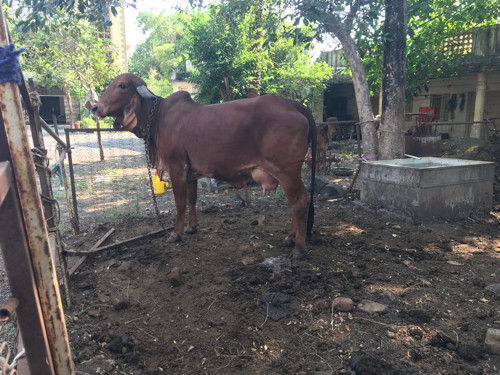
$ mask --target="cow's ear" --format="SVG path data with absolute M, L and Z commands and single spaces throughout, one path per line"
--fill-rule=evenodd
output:
M 125 129 L 130 130 L 136 127 L 138 121 L 138 117 L 140 113 L 141 105 L 141 98 L 137 95 L 133 95 L 133 96 L 129 104 L 125 107 L 124 112 L 123 124 L 122 125 Z

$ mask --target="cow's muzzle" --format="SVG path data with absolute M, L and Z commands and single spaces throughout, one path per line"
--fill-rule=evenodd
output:
M 97 105 L 93 105 L 91 108 L 91 112 L 94 114 L 96 113 L 98 109 Z

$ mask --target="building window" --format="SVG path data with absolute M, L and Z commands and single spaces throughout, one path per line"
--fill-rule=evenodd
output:
M 436 109 L 436 113 L 435 120 L 438 122 L 447 122 L 449 118 L 449 113 L 447 109 L 446 110 L 446 105 L 448 102 L 450 98 L 449 94 L 445 94 L 443 95 L 432 95 L 431 97 L 430 106 Z

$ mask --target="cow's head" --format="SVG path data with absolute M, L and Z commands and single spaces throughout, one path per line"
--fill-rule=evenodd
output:
M 123 128 L 131 131 L 138 125 L 138 116 L 140 116 L 142 99 L 156 99 L 155 95 L 148 90 L 144 81 L 135 75 L 129 73 L 125 73 L 116 77 L 107 88 L 97 102 L 92 108 L 92 112 L 101 118 L 109 116 L 115 117 L 114 128 L 117 129 Z

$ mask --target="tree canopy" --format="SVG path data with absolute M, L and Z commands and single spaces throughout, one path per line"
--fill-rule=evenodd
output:
M 217 5 L 211 4 L 206 11 L 195 11 L 190 18 L 184 20 L 184 32 L 182 44 L 188 58 L 195 68 L 193 79 L 198 87 L 198 98 L 205 102 L 215 102 L 224 99 L 224 76 L 229 78 L 233 98 L 249 96 L 249 89 L 264 93 L 273 93 L 303 101 L 314 101 L 323 90 L 326 82 L 331 75 L 332 69 L 323 63 L 313 63 L 311 55 L 311 45 L 307 43 L 313 35 L 309 27 L 302 27 L 298 34 L 289 34 L 290 25 L 282 20 L 283 10 L 271 1 L 259 1 L 261 7 L 258 12 L 255 5 L 244 7 L 245 2 L 227 1 Z
M 59 12 L 65 13 L 66 17 L 61 21 L 69 25 L 75 20 L 86 20 L 102 29 L 111 25 L 111 23 L 108 17 L 110 10 L 113 15 L 117 15 L 117 7 L 121 6 L 120 0 L 39 0 L 35 1 L 31 0 L 21 0 L 17 1 L 9 0 L 7 4 L 11 9 L 15 4 L 16 10 L 16 16 L 19 21 L 16 26 L 23 32 L 31 31 L 36 32 L 42 29 L 48 30 L 49 25 L 54 17 L 58 16 Z M 127 6 L 136 7 L 136 0 L 128 0 L 124 2 Z
M 103 89 L 105 84 L 116 74 L 117 70 L 114 64 L 115 49 L 109 40 L 99 39 L 96 27 L 73 19 L 69 21 L 66 13 L 62 10 L 57 10 L 54 17 L 46 22 L 47 29 L 40 29 L 37 33 L 27 32 L 21 32 L 14 27 L 12 35 L 17 45 L 26 47 L 28 52 L 21 62 L 23 70 L 35 74 L 40 84 L 50 87 L 55 86 L 63 87 L 67 92 L 74 83 L 78 85 L 86 92 L 92 89 Z M 9 21 L 16 23 L 15 19 Z
M 147 38 L 144 42 L 137 45 L 135 50 L 129 61 L 129 71 L 143 77 L 152 91 L 159 95 L 164 96 L 171 94 L 172 90 L 171 78 L 173 73 L 186 70 L 186 62 L 185 57 L 181 51 L 179 42 L 182 38 L 183 26 L 180 19 L 184 15 L 178 14 L 166 16 L 162 12 L 158 14 L 140 12 L 136 22 L 141 27 L 144 34 L 149 34 Z

